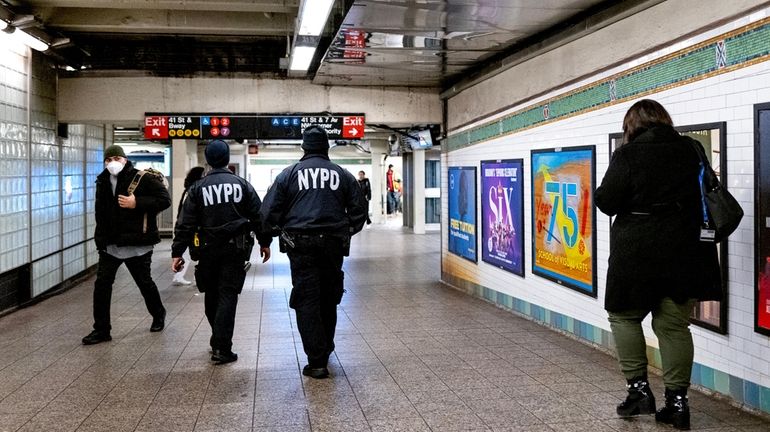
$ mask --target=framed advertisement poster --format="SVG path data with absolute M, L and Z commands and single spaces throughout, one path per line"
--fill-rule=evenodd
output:
M 455 254 L 473 262 L 477 262 L 476 217 L 477 213 L 476 206 L 476 167 L 448 167 L 448 204 L 449 226 L 448 250 Z
M 482 224 L 481 255 L 483 261 L 500 268 L 523 277 L 524 269 L 523 193 L 523 159 L 509 160 L 481 161 L 481 214 Z
M 770 103 L 755 105 L 755 195 L 755 255 L 756 259 L 755 272 L 756 285 L 754 311 L 755 332 L 770 336 Z
M 532 261 L 533 273 L 590 296 L 597 297 L 596 282 L 596 211 L 593 201 L 595 186 L 595 146 L 535 150 L 531 151 L 532 169 Z
M 707 157 L 722 184 L 726 184 L 726 174 L 722 167 L 726 167 L 726 122 L 717 122 L 716 123 L 700 124 L 680 126 L 675 128 L 679 133 L 694 138 L 701 143 Z M 728 294 L 727 277 L 728 273 L 727 256 L 727 242 L 721 242 L 718 247 L 718 252 L 722 276 L 723 296 L 721 301 L 714 301 L 696 302 L 689 320 L 695 325 L 723 334 L 727 334 L 727 306 Z M 609 135 L 610 155 L 622 144 L 622 133 L 615 133 Z M 611 225 L 613 218 L 609 218 Z

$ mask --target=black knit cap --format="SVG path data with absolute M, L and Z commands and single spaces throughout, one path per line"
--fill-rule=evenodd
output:
M 225 142 L 221 140 L 211 140 L 205 148 L 204 153 L 207 163 L 213 168 L 221 168 L 228 165 L 230 157 L 230 152 L 229 145 Z
M 330 148 L 327 134 L 324 128 L 317 125 L 311 125 L 303 131 L 303 141 L 301 148 L 306 151 L 313 152 L 326 151 Z
M 114 157 L 118 156 L 121 157 L 126 158 L 126 155 L 122 147 L 118 145 L 112 145 L 108 147 L 107 147 L 104 152 L 104 160 Z

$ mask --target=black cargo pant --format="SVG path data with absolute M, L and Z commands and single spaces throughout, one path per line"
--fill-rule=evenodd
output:
M 250 258 L 243 250 L 237 248 L 233 242 L 202 252 L 195 274 L 196 282 L 199 289 L 205 293 L 204 305 L 206 317 L 212 329 L 212 335 L 210 342 L 212 349 L 227 351 L 231 351 L 238 297 L 242 290 L 246 274 L 243 263 Z
M 100 250 L 97 274 L 94 290 L 93 301 L 94 329 L 101 332 L 109 334 L 111 329 L 110 318 L 110 312 L 112 289 L 118 268 L 124 263 L 143 296 L 148 312 L 154 317 L 160 316 L 165 312 L 158 289 L 151 276 L 152 251 L 140 256 L 122 260 Z
M 344 275 L 342 268 L 344 253 L 342 238 L 325 235 L 296 235 L 294 241 L 296 246 L 288 251 L 293 287 L 290 299 L 290 307 L 295 309 L 298 328 L 310 366 L 315 368 L 326 367 L 330 355 L 334 350 L 334 339 L 337 320 L 337 306 L 341 301 L 344 290 L 343 285 Z

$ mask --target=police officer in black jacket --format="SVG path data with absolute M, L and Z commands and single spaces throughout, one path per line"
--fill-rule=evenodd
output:
M 253 244 L 252 230 L 256 233 L 264 263 L 270 258 L 271 236 L 262 234 L 259 213 L 261 202 L 256 192 L 248 182 L 227 169 L 229 161 L 229 146 L 224 141 L 214 140 L 205 147 L 205 157 L 212 170 L 204 177 L 189 188 L 188 195 L 175 227 L 175 234 L 172 246 L 172 271 L 180 271 L 184 263 L 181 255 L 192 243 L 197 232 L 200 243 L 200 259 L 196 269 L 196 282 L 200 291 L 205 292 L 205 314 L 212 328 L 211 346 L 212 350 L 211 360 L 219 364 L 234 362 L 239 357 L 231 350 L 237 301 L 245 280 L 246 272 L 244 262 L 249 260 Z
M 327 134 L 323 128 L 313 125 L 304 130 L 302 147 L 305 153 L 299 162 L 285 169 L 277 178 L 267 193 L 260 213 L 266 229 L 280 236 L 281 250 L 287 252 L 290 262 L 293 287 L 290 299 L 290 307 L 296 310 L 297 323 L 308 362 L 302 373 L 313 378 L 326 378 L 329 374 L 327 367 L 329 356 L 334 350 L 334 339 L 337 317 L 336 307 L 342 300 L 344 274 L 342 270 L 343 257 L 348 255 L 351 236 L 362 230 L 366 215 L 360 189 L 354 176 L 344 169 L 330 161 L 328 156 L 329 144 Z

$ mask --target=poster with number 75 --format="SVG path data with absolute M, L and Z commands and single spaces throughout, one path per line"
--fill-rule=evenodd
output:
M 535 274 L 592 297 L 597 297 L 596 282 L 596 214 L 593 198 L 595 187 L 595 146 L 535 150 L 531 151 L 532 171 L 532 255 L 532 270 Z

